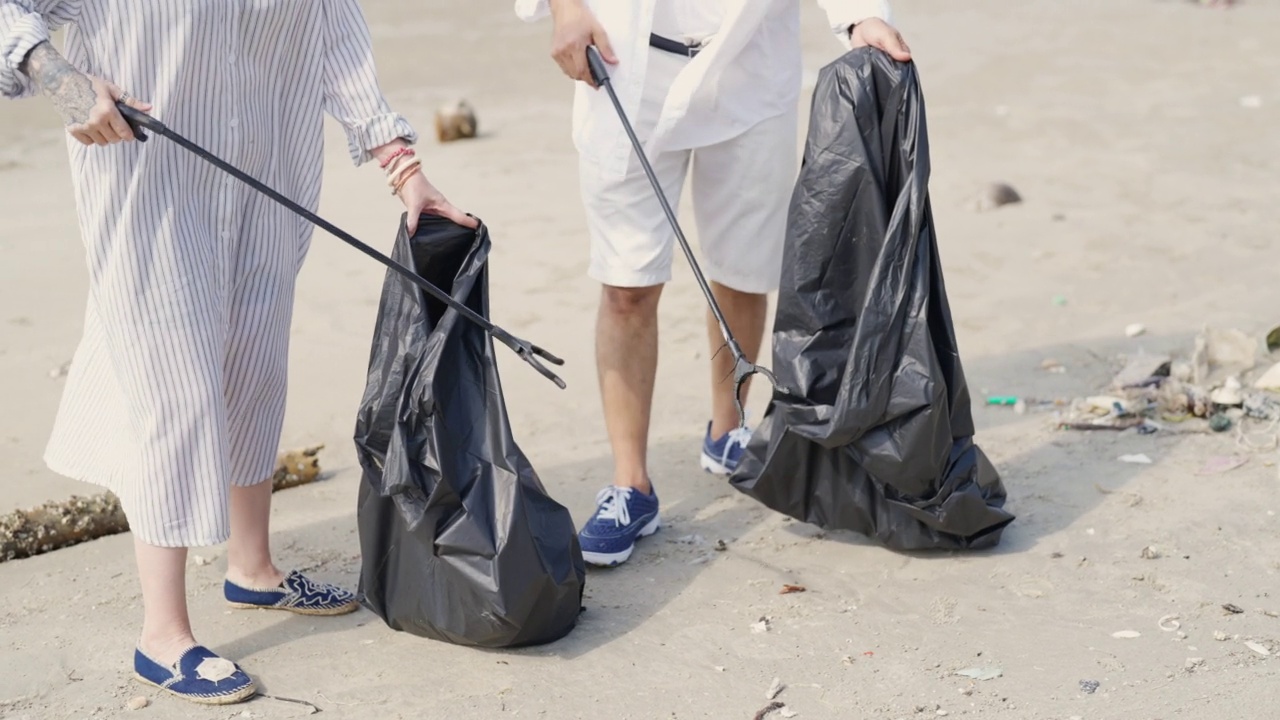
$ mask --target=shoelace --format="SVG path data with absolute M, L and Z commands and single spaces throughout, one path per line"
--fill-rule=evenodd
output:
M 727 461 L 732 449 L 736 446 L 741 448 L 745 448 L 751 438 L 752 432 L 750 428 L 744 427 L 739 427 L 730 431 L 727 435 L 727 439 L 720 459 L 722 463 Z
M 624 526 L 630 524 L 631 520 L 629 510 L 628 501 L 633 489 L 615 486 L 611 486 L 599 491 L 596 500 L 598 507 L 596 518 L 600 520 L 613 520 L 617 526 Z

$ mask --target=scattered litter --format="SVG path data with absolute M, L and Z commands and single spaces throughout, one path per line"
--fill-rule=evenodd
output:
M 784 706 L 778 710 L 779 715 L 784 718 L 795 718 L 798 714 L 796 711 L 792 710 L 788 707 Z
M 756 713 L 753 720 L 764 720 L 765 718 L 776 710 L 784 709 L 786 705 L 780 702 L 774 701 Z
M 852 666 L 855 662 L 855 657 L 847 655 L 842 657 L 841 661 L 844 665 L 848 666 Z
M 1112 637 L 1118 639 L 1133 639 L 1141 637 L 1141 632 L 1131 630 L 1126 630 L 1122 631 L 1118 631 L 1112 634 Z
M 478 125 L 474 111 L 465 100 L 457 100 L 437 110 L 435 117 L 435 124 L 438 141 L 444 143 L 477 137 Z
M 1068 302 L 1066 297 L 1062 295 L 1057 295 L 1052 298 L 1052 303 L 1056 306 L 1061 307 L 1066 306 Z
M 1229 614 L 1243 614 L 1245 611 L 1237 605 L 1231 603 L 1227 603 L 1222 605 L 1222 609 Z
M 1271 651 L 1264 646 L 1254 641 L 1245 641 L 1244 645 L 1253 651 L 1263 656 L 1271 656 Z
M 1135 338 L 1145 334 L 1146 330 L 1145 326 L 1141 324 L 1135 323 L 1128 325 L 1125 329 L 1125 335 L 1130 338 Z
M 1005 183 L 996 182 L 990 184 L 983 188 L 971 205 L 977 212 L 987 212 L 1006 205 L 1020 203 L 1022 199 L 1018 192 L 1011 186 Z
M 1122 370 L 1113 377 L 1112 388 L 1119 390 L 1151 384 L 1155 378 L 1164 378 L 1170 376 L 1172 367 L 1172 359 L 1165 355 L 1150 355 L 1143 352 L 1126 359 L 1126 363 Z M 1124 402 L 1119 398 L 1112 398 L 1112 402 L 1101 408 L 1104 412 L 1111 410 L 1114 402 Z
M 133 711 L 140 710 L 146 708 L 150 703 L 149 699 L 144 696 L 137 696 L 132 698 L 127 702 L 126 707 L 128 710 Z
M 1257 95 L 1248 95 L 1240 98 L 1240 104 L 1242 108 L 1249 109 L 1259 109 L 1262 105 L 1262 98 Z
M 766 616 L 761 618 L 750 626 L 753 633 L 764 633 L 770 631 L 771 620 Z
M 1081 691 L 1087 694 L 1093 694 L 1100 688 L 1100 682 L 1095 680 L 1080 680 L 1079 684 Z
M 1217 456 L 1209 458 L 1200 470 L 1198 474 L 1203 475 L 1216 475 L 1225 473 L 1240 467 L 1247 463 L 1248 458 L 1241 456 Z
M 1232 376 L 1227 379 L 1222 386 L 1210 394 L 1210 400 L 1214 403 L 1226 407 L 1238 407 L 1244 404 L 1244 397 L 1242 384 L 1237 377 Z
M 725 666 L 714 666 L 714 669 L 718 672 L 724 673 L 726 670 Z
M 1262 610 L 1263 614 L 1269 617 L 1276 618 L 1280 618 L 1280 612 L 1269 610 Z
M 955 672 L 955 675 L 975 680 L 986 681 L 1001 677 L 1003 673 L 1001 668 L 990 667 L 988 668 L 969 668 L 961 670 Z
M 718 552 L 723 552 L 727 550 L 728 546 L 726 542 L 722 539 L 718 539 L 715 545 L 714 550 Z
M 949 711 L 940 708 L 935 712 L 939 716 L 947 716 L 949 715 Z
M 1256 389 L 1267 390 L 1280 391 L 1280 363 L 1277 363 L 1266 371 L 1254 381 L 1253 385 Z
M 1187 658 L 1184 664 L 1184 668 L 1189 671 L 1193 670 L 1203 665 L 1205 661 L 1204 658 L 1192 657 L 1194 658 Z
M 1162 556 L 1161 552 L 1154 546 L 1147 546 L 1142 549 L 1140 555 L 1142 559 L 1153 560 L 1161 558 Z
M 1180 627 L 1179 616 L 1175 614 L 1172 614 L 1161 617 L 1158 622 L 1158 626 L 1162 631 L 1169 632 L 1177 631 Z
M 1219 630 L 1214 632 L 1214 637 L 1215 641 L 1223 642 L 1227 640 L 1229 636 L 1224 632 Z
M 1120 462 L 1135 464 L 1153 464 L 1151 458 L 1144 454 L 1133 454 L 1129 455 L 1122 455 L 1119 459 Z
M 807 587 L 800 585 L 788 584 L 784 584 L 779 594 L 784 594 L 803 593 L 807 591 Z
M 206 566 L 210 565 L 214 561 L 210 558 L 202 555 L 193 555 L 192 558 L 193 563 L 198 566 Z
M 766 694 L 766 700 L 773 700 L 777 698 L 786 687 L 779 678 L 775 677 L 772 682 Z

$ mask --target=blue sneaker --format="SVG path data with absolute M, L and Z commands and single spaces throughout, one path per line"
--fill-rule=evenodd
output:
M 597 510 L 580 532 L 579 538 L 584 560 L 590 564 L 603 567 L 612 567 L 626 561 L 631 555 L 638 539 L 652 535 L 660 528 L 659 503 L 655 491 L 647 495 L 629 488 L 610 486 L 596 495 Z
M 256 693 L 256 687 L 252 679 L 233 662 L 223 659 L 207 648 L 197 645 L 187 650 L 173 666 L 166 666 L 147 655 L 139 649 L 135 651 L 134 665 L 136 677 L 143 682 L 152 685 L 180 698 L 197 703 L 211 705 L 227 705 L 244 701 Z
M 709 422 L 701 455 L 701 466 L 705 471 L 717 475 L 725 476 L 732 475 L 738 467 L 751 436 L 751 430 L 745 427 L 732 430 L 718 439 L 713 440 L 711 436 L 711 425 Z
M 288 573 L 281 585 L 275 588 L 257 589 L 244 587 L 227 580 L 224 584 L 224 597 L 233 607 L 249 609 L 279 609 L 305 615 L 329 616 L 347 614 L 358 609 L 359 603 L 354 594 L 331 585 L 315 582 L 295 570 Z

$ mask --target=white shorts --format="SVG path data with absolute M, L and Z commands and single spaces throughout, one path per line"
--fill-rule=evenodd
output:
M 701 251 L 701 266 L 708 279 L 741 292 L 766 293 L 777 289 L 779 283 L 788 207 L 796 176 L 798 113 L 789 113 L 763 121 L 735 138 L 712 146 L 665 152 L 649 158 L 672 206 L 677 208 L 686 177 L 691 175 L 693 208 Z M 580 164 L 581 189 L 591 240 L 590 277 L 604 284 L 619 287 L 646 287 L 660 285 L 670 280 L 676 237 L 638 160 L 630 163 L 625 178 L 604 180 L 594 164 L 583 160 Z M 640 110 L 631 120 L 642 143 L 657 125 L 668 90 L 689 59 L 652 48 Z

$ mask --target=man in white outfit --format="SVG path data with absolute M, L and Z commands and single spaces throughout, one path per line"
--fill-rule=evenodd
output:
M 597 363 L 605 416 L 615 461 L 614 483 L 599 494 L 596 512 L 579 534 L 586 561 L 596 565 L 614 566 L 629 558 L 638 539 L 658 531 L 658 501 L 647 467 L 647 442 L 657 357 L 657 308 L 663 285 L 670 280 L 675 237 L 607 96 L 595 90 L 586 61 L 586 47 L 595 44 L 610 67 L 611 80 L 673 206 L 689 177 L 704 270 L 730 327 L 748 358 L 754 362 L 764 339 L 768 293 L 778 288 L 788 203 L 795 178 L 801 68 L 799 0 L 516 0 L 516 14 L 529 21 L 550 15 L 554 20 L 553 58 L 577 84 L 574 111 L 574 141 L 579 152 L 581 191 L 589 226 L 591 253 L 589 274 L 603 285 L 597 328 Z M 708 312 L 707 326 L 711 344 L 712 413 L 702 448 L 701 467 L 725 476 L 736 469 L 750 432 L 738 426 L 729 353 L 714 354 L 723 343 L 717 326 Z M 902 62 L 910 59 L 909 48 L 888 22 L 889 10 L 886 0 L 819 0 L 839 40 L 847 47 L 876 46 Z

